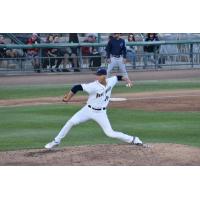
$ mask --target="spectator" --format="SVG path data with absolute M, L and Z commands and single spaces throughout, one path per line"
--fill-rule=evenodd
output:
M 133 46 L 126 46 L 127 52 L 127 59 L 131 61 L 134 69 L 136 68 L 136 51 L 137 47 Z M 134 34 L 130 33 L 128 35 L 128 40 L 125 41 L 127 42 L 135 42 L 135 39 Z
M 98 36 L 98 34 L 96 33 L 87 33 L 86 36 L 88 37 L 92 37 L 95 41 Z
M 6 53 L 6 48 L 0 48 L 0 56 L 1 58 L 5 57 Z M 5 41 L 5 39 L 3 35 L 0 35 L 0 44 L 6 44 Z
M 4 65 L 2 66 L 6 65 L 5 62 L 4 58 L 6 57 L 6 48 L 0 48 L 0 65 Z M 0 44 L 5 44 L 5 40 L 3 35 L 0 35 Z
M 18 61 L 24 57 L 24 53 L 23 50 L 19 49 L 10 49 L 6 50 L 6 58 L 8 59 L 8 63 L 9 67 L 15 67 L 19 65 L 21 63 Z
M 65 72 L 71 72 L 69 71 L 71 70 L 67 69 L 66 65 L 67 66 L 70 55 L 70 48 L 66 47 L 62 47 L 64 48 L 60 48 L 60 53 L 62 57 L 63 66 L 62 71 Z
M 31 34 L 23 33 L 12 33 L 12 35 L 14 35 L 23 45 L 23 43 L 26 44 L 28 39 L 29 39 L 30 35 Z
M 80 66 L 78 62 L 78 48 L 76 47 L 71 47 L 71 53 L 72 63 L 72 67 L 74 67 L 74 72 L 78 72 L 81 70 L 77 68 L 81 67 Z M 69 43 L 79 43 L 78 34 L 76 33 L 70 33 L 69 36 Z
M 54 63 L 52 64 L 56 65 L 55 68 L 57 72 L 61 72 L 62 70 L 59 68 L 61 63 L 62 63 L 63 59 L 63 54 L 61 49 L 59 48 L 55 49 L 51 49 L 52 54 L 56 55 L 55 56 L 53 60 Z M 58 43 L 61 41 L 59 41 L 60 39 L 58 35 L 55 35 L 53 38 L 53 43 Z
M 63 58 L 62 54 L 61 49 L 55 48 L 47 48 L 49 49 L 45 49 L 43 55 L 44 55 L 43 64 L 43 68 L 47 68 L 48 65 L 51 72 L 54 72 L 53 66 L 55 65 L 55 67 L 56 71 L 60 72 L 62 70 L 59 67 L 62 62 Z M 57 43 L 59 42 L 59 38 L 58 35 L 49 34 L 47 37 L 46 42 L 47 43 Z
M 35 71 L 39 73 L 40 71 L 40 66 L 39 53 L 39 49 L 37 48 L 33 48 L 35 49 L 28 49 L 27 51 L 27 55 L 30 60 L 31 58 L 31 61 Z M 40 43 L 40 39 L 38 35 L 39 34 L 33 33 L 31 37 L 31 38 L 28 39 L 27 44 L 31 45 L 34 44 Z
M 76 47 L 70 47 L 70 49 L 69 47 L 64 55 L 64 60 L 63 65 L 66 69 L 66 65 L 68 61 L 70 61 L 72 65 L 72 67 L 74 70 L 74 72 L 79 72 L 80 70 L 80 66 L 78 62 L 78 48 Z M 76 33 L 69 33 L 69 43 L 79 43 L 78 34 Z
M 88 59 L 89 61 L 89 66 L 91 62 L 91 59 L 88 57 L 90 57 L 92 52 L 92 48 L 88 46 L 85 46 L 81 48 L 82 53 L 82 57 L 83 55 L 85 62 L 86 60 L 86 64 L 88 64 Z M 96 42 L 96 38 L 95 35 L 91 34 L 87 35 L 89 36 L 82 42 L 88 43 L 92 43 Z
M 5 63 L 3 64 L 7 66 L 9 63 L 9 67 L 10 66 L 14 64 L 15 67 L 17 65 L 12 62 L 17 61 L 16 59 L 23 56 L 24 55 L 22 50 L 20 49 L 13 49 L 1 48 L 0 51 L 0 62 L 1 62 Z M 0 35 L 0 44 L 6 44 L 7 42 L 6 43 L 5 39 L 3 35 Z
M 91 57 L 90 62 L 91 60 L 90 65 L 90 69 L 91 67 L 92 71 L 96 71 L 98 67 L 99 68 L 101 65 L 101 55 L 100 54 L 94 46 L 92 49 Z
M 49 66 L 53 73 L 53 70 L 51 68 L 53 65 L 53 59 L 50 58 L 54 57 L 51 53 L 51 49 L 49 48 L 43 50 L 43 54 L 42 58 L 43 56 L 43 61 L 42 63 L 43 69 L 47 69 L 47 66 Z M 51 34 L 49 34 L 46 39 L 46 43 L 53 43 L 53 35 Z
M 144 58 L 144 68 L 148 67 L 147 66 L 147 60 L 149 60 L 155 64 L 156 67 L 158 64 L 157 65 L 158 61 L 158 56 L 160 45 L 147 45 L 149 46 L 144 46 L 144 53 L 145 51 Z M 156 33 L 148 33 L 147 36 L 148 37 L 144 40 L 148 42 L 149 41 L 159 41 L 159 40 Z M 158 67 L 160 67 L 159 65 Z

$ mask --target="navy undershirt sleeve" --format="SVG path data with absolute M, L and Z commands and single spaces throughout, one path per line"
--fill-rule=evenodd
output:
M 124 77 L 119 75 L 117 77 L 118 81 L 122 81 L 122 77 Z
M 81 85 L 74 85 L 71 90 L 75 95 L 78 91 L 83 91 L 83 89 Z

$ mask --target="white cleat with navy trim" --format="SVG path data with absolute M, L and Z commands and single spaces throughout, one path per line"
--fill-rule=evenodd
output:
M 137 145 L 142 146 L 143 144 L 143 142 L 138 138 L 140 137 L 133 137 L 132 145 L 133 143 L 133 145 Z
M 46 150 L 47 149 L 51 149 L 57 147 L 60 143 L 53 140 L 53 141 L 45 145 Z

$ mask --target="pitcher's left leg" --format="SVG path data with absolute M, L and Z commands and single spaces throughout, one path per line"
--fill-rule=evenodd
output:
M 123 132 L 114 131 L 111 126 L 106 113 L 105 111 L 101 111 L 101 113 L 97 113 L 92 119 L 95 121 L 100 125 L 104 132 L 107 136 L 112 138 L 116 138 L 122 141 L 127 143 L 131 143 L 134 142 L 135 138 L 135 137 L 122 133 Z

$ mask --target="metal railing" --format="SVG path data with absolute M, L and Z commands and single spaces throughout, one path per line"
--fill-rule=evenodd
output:
M 73 70 L 77 71 L 96 68 L 99 66 L 93 65 L 94 59 L 100 59 L 101 66 L 107 65 L 105 57 L 106 57 L 105 46 L 108 44 L 104 42 L 105 43 L 59 43 L 45 44 L 47 43 L 29 45 L 21 44 L 0 44 L 0 50 L 4 49 L 4 50 L 8 51 L 9 50 L 22 51 L 24 55 L 9 56 L 11 57 L 1 56 L 0 59 L 0 71 L 33 71 L 34 69 L 37 71 L 53 71 L 53 69 L 60 69 L 57 71 L 68 71 Z M 128 46 L 134 46 L 138 49 L 132 53 L 132 57 L 127 58 L 127 70 L 140 69 L 157 69 L 164 68 L 168 69 L 185 68 L 199 68 L 200 64 L 200 40 L 177 40 L 173 41 L 168 41 L 146 42 L 134 42 L 125 44 Z M 73 48 L 77 47 L 77 53 L 75 54 L 66 53 L 66 55 L 58 55 L 55 57 L 47 57 L 42 54 L 45 49 L 58 49 Z M 97 56 L 93 55 L 82 55 L 82 47 L 86 47 L 96 47 L 101 54 Z M 143 50 L 144 46 L 151 46 L 154 45 L 160 46 L 159 51 L 151 52 L 144 52 Z M 40 50 L 37 56 L 30 58 L 26 52 L 28 50 L 36 48 Z M 37 67 L 34 67 L 33 62 L 35 60 L 37 60 Z M 58 63 L 58 59 L 60 63 L 58 67 L 55 65 Z M 44 68 L 44 62 L 47 62 L 45 66 Z

